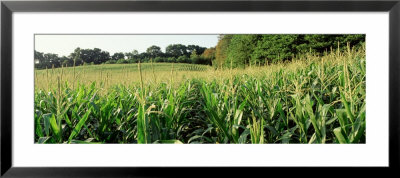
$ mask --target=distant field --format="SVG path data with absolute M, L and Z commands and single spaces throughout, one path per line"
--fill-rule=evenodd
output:
M 301 59 L 295 59 L 291 62 L 274 64 L 266 66 L 254 66 L 243 69 L 220 69 L 216 70 L 209 66 L 182 64 L 157 63 L 153 64 L 147 63 L 141 65 L 141 76 L 137 64 L 118 64 L 72 67 L 60 69 L 35 70 L 35 143 L 42 143 L 365 143 L 366 137 L 366 83 L 365 50 L 355 51 L 349 49 L 346 53 L 332 52 L 324 56 L 308 55 Z
M 140 79 L 138 69 L 138 64 L 104 64 L 100 65 L 91 65 L 83 66 L 71 67 L 51 69 L 35 70 L 35 89 L 46 89 L 54 87 L 57 85 L 57 77 L 60 77 L 61 83 L 67 82 L 72 86 L 73 84 L 78 82 L 82 84 L 90 84 L 94 82 L 101 84 L 106 88 L 118 84 L 130 85 L 139 82 Z M 169 82 L 171 79 L 171 72 L 173 72 L 174 80 L 179 81 L 186 78 L 203 77 L 209 71 L 213 71 L 212 66 L 191 64 L 169 63 L 142 63 L 141 66 L 143 78 L 145 83 L 164 82 Z M 154 73 L 152 72 L 154 67 Z

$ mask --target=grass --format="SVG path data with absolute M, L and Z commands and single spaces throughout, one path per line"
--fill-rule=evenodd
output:
M 85 66 L 76 67 L 75 72 L 73 68 L 35 70 L 35 143 L 258 143 L 366 143 L 365 95 L 366 91 L 365 50 L 354 51 L 350 49 L 346 52 L 333 52 L 320 56 L 309 54 L 295 61 L 264 66 L 254 65 L 245 69 L 214 69 L 207 66 L 184 64 L 152 63 L 136 64 Z

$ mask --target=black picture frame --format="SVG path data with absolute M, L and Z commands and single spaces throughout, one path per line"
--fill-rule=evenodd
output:
M 390 171 L 399 169 L 399 139 L 400 131 L 399 127 L 400 109 L 400 20 L 400 0 L 391 0 L 387 1 L 381 0 L 347 1 L 319 0 L 283 0 L 279 1 L 273 0 L 253 1 L 159 1 L 114 1 L 108 0 L 104 1 L 1 1 L 1 48 L 0 73 L 1 77 L 0 112 L 1 136 L 0 140 L 1 150 L 1 176 L 10 177 L 129 177 L 134 176 L 138 177 L 147 176 L 179 176 L 183 171 L 187 172 L 187 176 L 209 175 L 216 168 L 181 168 L 158 168 L 103 167 L 45 168 L 25 168 L 13 167 L 12 162 L 12 60 L 12 24 L 13 12 L 95 12 L 158 11 L 162 12 L 173 11 L 199 11 L 208 12 L 223 11 L 227 12 L 242 11 L 264 11 L 279 12 L 283 11 L 300 12 L 389 12 L 389 116 L 389 168 L 378 168 L 379 170 Z M 244 172 L 243 168 L 234 168 L 234 172 L 226 168 L 220 168 L 229 170 L 217 170 L 221 173 L 231 173 Z M 296 171 L 291 171 L 277 170 L 282 173 L 297 175 Z M 362 169 L 361 175 L 378 169 Z M 253 168 L 252 173 L 263 172 L 262 168 Z M 361 174 L 358 170 L 353 174 Z M 303 170 L 300 172 L 310 172 Z

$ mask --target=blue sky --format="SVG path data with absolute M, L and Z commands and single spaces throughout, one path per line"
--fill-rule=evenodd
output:
M 145 52 L 148 47 L 152 45 L 156 45 L 160 47 L 163 52 L 165 52 L 165 48 L 170 44 L 198 45 L 204 47 L 215 47 L 218 41 L 218 35 L 35 35 L 35 50 L 46 53 L 52 53 L 59 54 L 59 56 L 67 56 L 74 51 L 75 48 L 79 47 L 83 49 L 91 48 L 89 49 L 98 48 L 110 52 L 111 55 L 116 52 L 131 52 L 138 49 L 139 53 Z

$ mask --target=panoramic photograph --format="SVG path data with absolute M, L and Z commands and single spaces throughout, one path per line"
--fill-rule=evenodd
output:
M 36 34 L 34 38 L 34 143 L 39 144 L 326 144 L 366 144 L 366 42 L 364 34 L 184 34 L 159 34 L 147 35 L 131 34 L 86 35 L 66 34 Z

